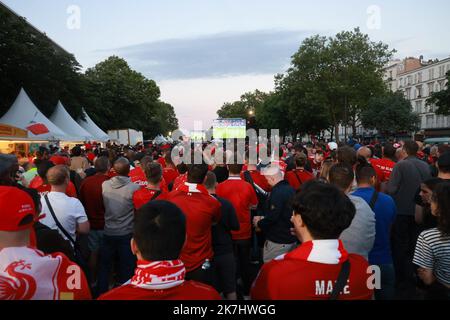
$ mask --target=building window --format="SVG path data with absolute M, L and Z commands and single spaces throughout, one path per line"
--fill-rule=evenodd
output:
M 428 95 L 431 95 L 434 91 L 434 85 L 433 83 L 429 83 L 428 86 Z
M 406 92 L 406 99 L 411 100 L 411 88 L 407 88 L 405 92 Z
M 422 90 L 422 86 L 417 86 L 416 89 L 416 98 L 422 98 L 423 94 Z
M 413 110 L 417 113 L 423 113 L 424 111 L 422 109 L 422 101 L 416 101 L 415 104 L 415 110 Z
M 426 128 L 433 128 L 433 120 L 434 116 L 433 115 L 429 115 L 427 116 L 426 117 Z
M 418 75 L 418 81 L 419 83 L 422 82 L 422 72 L 419 72 Z

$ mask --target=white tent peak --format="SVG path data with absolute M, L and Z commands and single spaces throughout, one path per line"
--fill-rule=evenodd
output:
M 81 118 L 77 121 L 79 125 L 92 135 L 96 139 L 102 141 L 106 141 L 110 139 L 110 137 L 101 129 L 96 125 L 86 112 L 84 108 L 82 110 L 85 120 L 82 120 Z
M 33 103 L 23 88 L 21 88 L 20 92 L 12 105 L 8 111 L 0 120 L 1 123 L 17 127 L 25 130 L 32 122 L 44 124 L 50 132 L 43 134 L 35 135 L 30 132 L 28 133 L 30 138 L 50 140 L 70 140 L 69 136 L 62 130 L 48 119 Z
M 69 135 L 76 141 L 80 141 L 93 140 L 94 136 L 83 128 L 72 118 L 63 105 L 59 100 L 55 110 L 51 116 L 50 119 L 53 123 L 62 128 L 64 128 L 65 132 Z

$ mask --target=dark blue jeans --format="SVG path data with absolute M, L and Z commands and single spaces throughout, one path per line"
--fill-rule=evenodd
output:
M 414 216 L 398 215 L 392 227 L 392 255 L 394 264 L 396 281 L 396 299 L 405 300 L 415 299 L 416 284 L 415 273 L 415 269 L 412 262 L 418 235 L 418 228 L 415 222 Z
M 395 299 L 395 270 L 393 264 L 385 264 L 383 265 L 378 265 L 380 269 L 381 273 L 381 289 L 375 290 L 375 300 L 391 300 Z
M 98 291 L 98 295 L 107 292 L 109 289 L 110 278 L 113 264 L 118 256 L 118 281 L 122 284 L 128 281 L 133 276 L 136 265 L 136 259 L 131 250 L 130 243 L 132 236 L 131 234 L 123 236 L 112 236 L 104 235 L 103 242 L 100 248 L 99 255 Z

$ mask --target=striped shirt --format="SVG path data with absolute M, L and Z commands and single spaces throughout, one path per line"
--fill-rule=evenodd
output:
M 418 266 L 423 268 L 432 269 L 435 276 L 441 284 L 450 285 L 450 237 L 443 238 L 441 232 L 436 228 L 432 228 L 421 233 L 418 238 L 413 259 L 413 263 Z

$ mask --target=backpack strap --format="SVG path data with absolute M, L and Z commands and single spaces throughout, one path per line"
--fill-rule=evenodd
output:
M 299 176 L 298 175 L 296 170 L 294 170 L 294 175 L 295 175 L 297 179 L 300 184 L 300 187 L 303 183 Z
M 153 196 L 150 200 L 151 201 L 155 200 L 160 194 L 161 196 L 162 191 L 160 190 L 158 190 Z
M 371 199 L 369 203 L 370 208 L 373 210 L 374 210 L 375 205 L 379 195 L 379 192 L 376 190 L 375 189 Z
M 48 198 L 48 197 L 47 193 L 44 197 L 45 200 L 49 210 L 56 224 L 59 229 L 64 235 L 73 245 L 75 248 L 76 246 L 76 242 L 67 231 L 61 224 L 57 218 L 52 206 Z
M 334 287 L 332 292 L 329 298 L 329 300 L 338 300 L 339 296 L 341 292 L 344 288 L 347 283 L 348 278 L 349 280 L 350 270 L 350 264 L 349 260 L 346 260 L 342 265 L 341 269 Z

